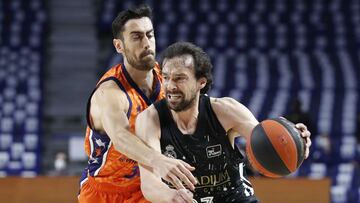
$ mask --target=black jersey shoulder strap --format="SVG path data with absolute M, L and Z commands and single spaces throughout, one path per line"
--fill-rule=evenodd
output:
M 202 98 L 206 104 L 205 106 L 207 114 L 206 119 L 207 117 L 207 122 L 209 123 L 208 128 L 214 132 L 216 132 L 216 136 L 217 136 L 223 141 L 224 145 L 228 147 L 232 153 L 233 158 L 236 163 L 241 162 L 244 158 L 244 157 L 241 153 L 237 148 L 236 146 L 234 149 L 228 139 L 224 137 L 228 135 L 226 131 L 223 127 L 211 106 L 210 96 L 204 95 Z
M 163 99 L 154 103 L 154 107 L 155 107 L 158 113 L 159 117 L 160 124 L 161 128 L 162 129 L 166 127 L 169 127 L 171 123 L 172 119 L 169 113 L 169 108 L 168 110 L 167 104 L 165 99 Z
M 201 101 L 202 99 L 204 104 L 204 109 L 206 112 L 206 118 L 208 123 L 210 124 L 209 127 L 212 128 L 213 131 L 219 133 L 217 134 L 225 135 L 226 133 L 225 129 L 223 127 L 217 117 L 215 113 L 212 108 L 211 104 L 210 97 L 206 95 L 202 95 L 201 97 Z

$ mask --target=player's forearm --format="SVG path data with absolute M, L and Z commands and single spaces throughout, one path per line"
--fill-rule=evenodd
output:
M 116 136 L 116 139 L 112 140 L 116 150 L 120 151 L 121 153 L 134 160 L 140 163 L 148 166 L 152 166 L 152 161 L 156 159 L 160 158 L 164 155 L 162 155 L 158 152 L 150 147 L 137 137 L 130 132 L 126 130 L 122 130 L 117 133 L 120 136 Z

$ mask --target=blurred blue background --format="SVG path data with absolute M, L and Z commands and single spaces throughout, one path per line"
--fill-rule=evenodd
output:
M 311 130 L 313 143 L 310 156 L 296 173 L 288 178 L 303 177 L 318 179 L 330 177 L 332 181 L 331 194 L 333 202 L 359 202 L 360 192 L 359 164 L 360 156 L 360 101 L 359 97 L 360 59 L 360 1 L 356 0 L 252 0 L 235 1 L 185 0 L 180 1 L 162 0 L 135 1 L 97 0 L 48 0 L 0 0 L 0 177 L 15 176 L 33 177 L 40 175 L 79 175 L 86 164 L 83 146 L 86 122 L 85 118 L 86 102 L 99 77 L 114 64 L 121 62 L 121 57 L 112 46 L 111 23 L 119 11 L 141 3 L 147 3 L 153 8 L 155 33 L 157 44 L 157 56 L 170 44 L 177 41 L 190 41 L 201 47 L 210 55 L 214 68 L 214 85 L 209 94 L 214 97 L 231 96 L 249 108 L 260 121 L 269 118 L 283 116 L 295 122 L 304 122 Z M 238 145 L 242 146 L 244 141 L 238 140 Z

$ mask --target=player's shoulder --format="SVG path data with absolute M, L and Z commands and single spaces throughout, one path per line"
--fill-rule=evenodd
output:
M 100 84 L 98 85 L 97 89 L 105 89 L 118 88 L 118 86 L 114 80 L 107 80 L 105 81 L 104 81 Z
M 230 97 L 223 97 L 221 98 L 210 98 L 211 106 L 214 112 L 218 115 L 225 115 L 237 113 L 244 111 L 244 109 L 246 109 L 247 108 L 235 99 Z
M 124 107 L 128 107 L 128 100 L 126 94 L 117 86 L 116 82 L 112 81 L 111 79 L 100 84 L 95 90 L 91 100 L 92 104 L 97 103 L 103 105 L 120 105 Z
M 95 91 L 95 93 L 100 94 L 103 96 L 126 96 L 124 92 L 120 89 L 116 82 L 112 80 L 107 80 L 99 85 Z
M 234 98 L 228 97 L 224 97 L 218 98 L 210 97 L 210 101 L 213 108 L 215 107 L 216 108 L 228 108 L 230 106 L 239 105 L 240 103 L 236 100 Z

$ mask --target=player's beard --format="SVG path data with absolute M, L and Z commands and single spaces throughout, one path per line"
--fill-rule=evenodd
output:
M 168 92 L 166 95 L 166 100 L 168 105 L 170 109 L 174 110 L 175 112 L 179 112 L 184 111 L 188 109 L 194 105 L 195 103 L 196 96 L 196 92 L 195 91 L 191 91 L 193 92 L 190 98 L 188 99 L 186 99 L 184 94 L 181 92 L 175 92 L 173 93 L 180 94 L 181 94 L 181 101 L 175 104 L 173 104 L 170 102 L 169 101 Z
M 154 52 L 150 50 L 146 50 L 142 52 L 139 56 L 140 57 L 136 57 L 135 54 L 131 54 L 131 53 L 125 46 L 125 51 L 124 53 L 127 60 L 129 64 L 133 67 L 138 70 L 144 71 L 148 71 L 152 69 L 155 65 L 156 61 L 155 60 L 155 54 Z M 149 56 L 147 55 L 151 55 L 154 57 Z

